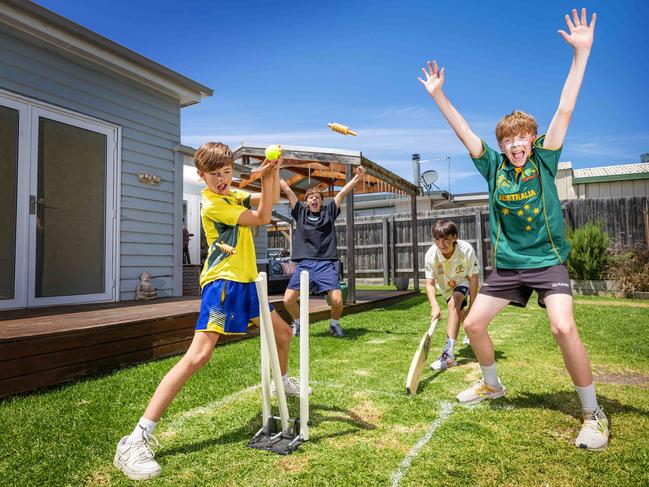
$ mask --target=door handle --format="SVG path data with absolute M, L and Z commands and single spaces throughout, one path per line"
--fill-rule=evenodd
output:
M 42 206 L 43 208 L 50 209 L 58 209 L 58 207 L 49 206 L 45 205 L 45 200 L 46 199 L 42 198 L 37 199 L 35 195 L 30 195 L 29 211 L 30 215 L 35 215 L 39 206 Z

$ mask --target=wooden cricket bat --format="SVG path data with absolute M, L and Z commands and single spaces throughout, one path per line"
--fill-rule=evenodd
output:
M 416 352 L 412 360 L 406 381 L 406 392 L 412 396 L 416 396 L 421 375 L 428 355 L 433 334 L 439 320 L 435 318 L 431 323 L 427 332 L 423 335 Z

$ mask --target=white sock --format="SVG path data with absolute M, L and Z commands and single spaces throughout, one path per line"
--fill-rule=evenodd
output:
M 448 337 L 447 337 L 446 341 L 445 350 L 447 350 L 451 353 L 455 352 L 454 351 L 454 347 L 456 342 L 456 339 L 452 339 Z
M 339 325 L 339 320 L 333 319 L 331 319 L 330 322 L 333 325 Z
M 148 435 L 152 434 L 157 424 L 157 422 L 148 419 L 144 417 L 141 417 L 138 423 L 133 431 L 129 437 L 128 436 L 127 442 L 129 443 L 141 440 L 144 432 Z
M 299 318 L 295 319 L 293 319 L 293 323 L 299 328 L 300 324 Z
M 482 371 L 483 379 L 486 384 L 490 386 L 500 386 L 499 378 L 497 377 L 496 366 L 495 362 L 493 365 L 487 366 L 480 365 Z
M 594 382 L 591 385 L 583 387 L 575 386 L 577 392 L 581 403 L 582 411 L 594 412 L 598 407 L 597 398 L 596 398 Z
M 288 382 L 288 375 L 287 373 L 283 375 L 282 374 L 282 379 L 283 385 L 286 385 Z

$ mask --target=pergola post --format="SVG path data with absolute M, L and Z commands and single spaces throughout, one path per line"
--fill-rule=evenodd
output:
M 413 258 L 412 257 L 413 269 L 413 285 L 415 291 L 419 291 L 419 275 L 418 252 L 417 218 L 417 194 L 413 194 L 411 197 L 411 207 L 412 221 L 411 234 Z
M 347 267 L 346 271 L 348 291 L 347 298 L 347 303 L 356 303 L 355 288 L 355 263 L 354 240 L 354 206 L 353 189 L 346 197 L 346 253 Z M 347 164 L 345 170 L 346 181 L 349 182 L 353 177 L 353 165 Z

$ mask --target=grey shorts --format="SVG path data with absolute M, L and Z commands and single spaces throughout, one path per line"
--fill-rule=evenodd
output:
M 553 294 L 561 294 L 572 295 L 572 291 L 567 267 L 562 264 L 543 268 L 515 270 L 505 269 L 497 269 L 492 272 L 481 288 L 479 293 L 486 295 L 510 300 L 510 304 L 521 307 L 525 307 L 533 291 L 536 291 L 539 297 L 538 302 L 541 307 L 545 307 L 544 298 Z

